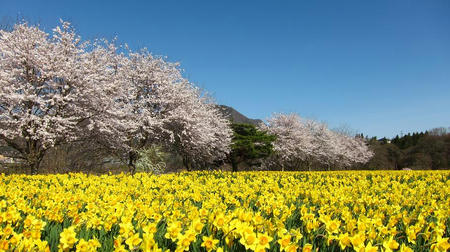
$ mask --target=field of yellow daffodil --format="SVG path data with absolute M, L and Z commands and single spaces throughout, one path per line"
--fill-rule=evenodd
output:
M 165 251 L 355 251 L 449 251 L 450 217 L 450 171 L 381 171 L 373 172 L 357 171 L 335 172 L 200 172 L 168 174 L 158 176 L 142 173 L 133 175 L 103 175 L 99 176 L 82 174 L 50 175 L 0 175 L 0 251 Z

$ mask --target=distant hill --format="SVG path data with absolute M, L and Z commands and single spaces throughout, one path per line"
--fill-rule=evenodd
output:
M 225 105 L 218 105 L 219 108 L 227 118 L 231 119 L 229 120 L 235 123 L 245 123 L 249 124 L 258 125 L 263 122 L 262 120 L 258 119 L 251 119 L 245 116 L 233 108 Z

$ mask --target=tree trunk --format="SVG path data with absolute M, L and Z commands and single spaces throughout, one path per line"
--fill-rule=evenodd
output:
M 233 157 L 231 157 L 232 171 L 233 172 L 237 172 L 238 170 L 238 164 L 237 160 Z
M 183 164 L 185 167 L 187 171 L 191 171 L 191 161 L 190 163 L 189 158 L 185 157 L 183 157 Z
M 137 159 L 137 153 L 133 151 L 130 151 L 129 154 L 129 160 L 128 164 L 129 172 L 133 175 L 135 173 L 136 169 L 135 162 Z
M 30 171 L 31 174 L 34 175 L 38 173 L 40 164 L 40 161 L 28 161 L 28 164 Z
M 130 174 L 133 175 L 135 173 L 136 169 L 136 168 L 135 164 L 134 164 L 132 159 L 129 159 L 128 167 L 129 169 Z
M 45 150 L 41 149 L 38 147 L 36 142 L 33 142 L 28 144 L 29 148 L 27 148 L 29 152 L 26 156 L 26 161 L 32 175 L 34 175 L 38 173 L 40 165 L 45 153 Z

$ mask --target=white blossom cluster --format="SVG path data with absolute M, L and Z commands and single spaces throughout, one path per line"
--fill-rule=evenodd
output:
M 325 124 L 312 120 L 303 119 L 298 115 L 293 113 L 291 114 L 274 114 L 271 118 L 267 120 L 267 124 L 262 124 L 260 128 L 277 137 L 274 143 L 274 149 L 277 163 L 282 167 L 287 167 L 298 166 L 302 163 L 318 162 L 326 165 L 335 164 L 349 165 L 357 163 L 367 163 L 374 154 L 368 147 L 363 139 L 355 137 L 348 136 L 329 130 Z
M 223 158 L 229 153 L 232 133 L 227 121 L 213 103 L 193 85 L 183 78 L 177 63 L 166 62 L 163 57 L 155 57 L 146 50 L 136 52 L 132 51 L 126 46 L 118 46 L 105 40 L 99 40 L 92 42 L 83 42 L 68 23 L 61 21 L 61 25 L 55 28 L 49 35 L 38 27 L 24 23 L 15 25 L 13 31 L 0 31 L 0 139 L 16 150 L 30 166 L 37 166 L 47 150 L 53 146 L 81 139 L 87 138 L 124 153 L 133 151 L 150 141 L 176 146 L 176 150 L 182 154 L 203 161 L 209 161 Z

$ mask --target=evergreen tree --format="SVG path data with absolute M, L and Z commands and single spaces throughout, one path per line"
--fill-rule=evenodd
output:
M 232 165 L 232 169 L 234 172 L 238 170 L 238 163 L 244 162 L 250 165 L 253 165 L 255 160 L 267 157 L 273 152 L 273 141 L 275 141 L 275 136 L 271 135 L 264 131 L 258 130 L 254 125 L 248 124 L 232 123 L 233 135 L 231 148 L 232 148 L 229 158 Z

